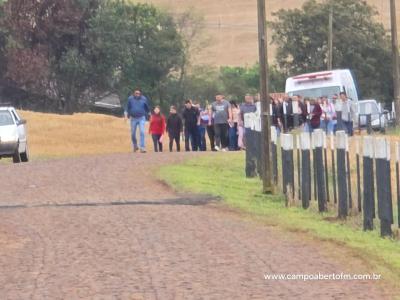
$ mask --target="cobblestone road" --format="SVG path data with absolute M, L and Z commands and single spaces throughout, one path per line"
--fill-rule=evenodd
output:
M 147 154 L 142 156 L 114 155 L 99 157 L 87 157 L 39 162 L 23 165 L 0 165 L 0 299 L 368 299 L 389 299 L 376 281 L 265 281 L 264 273 L 315 273 L 366 272 L 362 262 L 353 257 L 349 258 L 351 264 L 345 262 L 349 254 L 339 248 L 335 251 L 319 242 L 303 240 L 292 233 L 285 233 L 276 228 L 263 225 L 224 208 L 218 204 L 197 205 L 199 199 L 189 197 L 184 199 L 153 178 L 153 169 L 161 164 L 182 161 L 187 155 L 163 155 Z

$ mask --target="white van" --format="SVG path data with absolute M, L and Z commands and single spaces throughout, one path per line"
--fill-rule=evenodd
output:
M 346 92 L 348 98 L 356 102 L 359 100 L 356 82 L 351 71 L 347 69 L 342 70 L 335 70 L 304 74 L 288 78 L 286 81 L 286 86 L 285 91 L 289 96 L 300 95 L 304 97 L 315 98 L 325 96 L 332 100 L 332 96 L 341 92 Z

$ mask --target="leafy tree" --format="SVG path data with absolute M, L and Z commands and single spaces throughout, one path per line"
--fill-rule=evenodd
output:
M 185 99 L 191 99 L 199 101 L 204 104 L 214 101 L 215 95 L 220 93 L 224 93 L 228 99 L 235 100 L 239 102 L 243 102 L 244 96 L 248 93 L 253 94 L 257 94 L 259 90 L 260 79 L 259 74 L 259 65 L 257 64 L 251 67 L 234 67 L 224 66 L 217 69 L 210 66 L 193 66 L 190 73 L 187 74 L 183 82 Z M 165 84 L 164 89 L 165 108 L 172 104 L 177 105 L 182 104 L 179 76 L 170 76 Z M 270 67 L 270 92 L 280 92 L 284 91 L 285 76 L 275 67 Z
M 61 102 L 65 112 L 72 113 L 76 108 L 77 100 L 84 89 L 83 85 L 84 79 L 78 71 L 82 70 L 82 64 L 76 65 L 72 64 L 66 68 L 65 61 L 73 52 L 79 57 L 84 57 L 86 53 L 86 33 L 88 26 L 87 21 L 99 4 L 99 0 L 46 0 L 40 1 L 15 0 L 5 2 L 2 8 L 4 13 L 2 22 L 8 33 L 8 38 L 6 50 L 7 62 L 6 78 L 15 86 L 30 93 L 45 96 Z M 67 81 L 71 79 L 70 73 L 66 78 L 63 74 L 70 72 L 74 65 L 77 69 L 72 72 L 75 76 L 73 81 Z M 83 89 L 77 88 L 82 85 Z M 76 85 L 77 81 L 81 84 Z
M 101 93 L 107 91 L 118 92 L 124 100 L 134 86 L 142 87 L 152 99 L 160 93 L 161 86 L 170 73 L 179 69 L 182 59 L 182 40 L 172 16 L 150 5 L 129 3 L 122 0 L 41 0 L 37 1 L 25 0 L 9 0 L 2 5 L 0 18 L 5 37 L 2 45 L 2 31 L 0 31 L 0 63 L 3 43 L 6 62 L 5 77 L 8 83 L 28 93 L 51 99 L 65 112 L 70 113 L 83 109 Z
M 241 101 L 247 93 L 254 94 L 258 93 L 259 89 L 260 82 L 259 69 L 259 65 L 257 64 L 251 67 L 221 67 L 220 72 L 220 78 L 223 84 L 224 88 L 224 92 L 229 95 L 233 100 Z M 283 92 L 284 90 L 285 75 L 278 71 L 276 67 L 270 65 L 269 70 L 269 90 L 271 93 L 276 92 Z
M 7 41 L 8 37 L 8 33 L 7 29 L 3 25 L 1 21 L 2 20 L 3 20 L 5 15 L 4 6 L 5 0 L 0 0 L 0 79 L 3 79 L 4 76 L 6 71 L 7 66 L 6 51 Z
M 56 69 L 54 73 L 54 82 L 57 84 L 56 89 L 65 101 L 64 111 L 68 113 L 73 113 L 86 105 L 85 100 L 83 103 L 79 103 L 80 99 L 82 102 L 82 96 L 87 96 L 84 92 L 91 87 L 91 75 L 92 67 L 87 57 L 76 48 L 70 48 L 63 54 L 58 63 L 54 65 Z
M 390 100 L 392 91 L 390 44 L 388 37 L 383 25 L 374 20 L 378 12 L 364 1 L 358 0 L 332 0 L 321 2 L 310 0 L 305 3 L 301 9 L 284 9 L 274 13 L 275 20 L 269 24 L 273 32 L 272 41 L 277 47 L 277 61 L 281 69 L 288 75 L 292 75 L 307 72 L 326 70 L 327 60 L 328 26 L 329 11 L 332 6 L 334 12 L 333 25 L 334 40 L 333 63 L 333 68 L 351 68 L 355 73 L 362 93 L 366 96 L 384 100 Z
M 194 8 L 190 8 L 179 15 L 176 19 L 177 28 L 178 32 L 182 38 L 182 57 L 181 64 L 179 70 L 179 85 L 180 93 L 176 95 L 182 100 L 185 96 L 186 90 L 185 80 L 187 75 L 189 75 L 191 66 L 191 61 L 193 56 L 197 54 L 203 47 L 206 47 L 209 41 L 203 34 L 204 24 L 204 16 L 198 13 Z
M 95 64 L 94 74 L 97 78 L 95 80 L 98 88 L 112 89 L 120 93 L 121 98 L 125 99 L 129 92 L 136 86 L 141 87 L 151 98 L 156 97 L 160 94 L 161 85 L 170 73 L 177 70 L 182 60 L 182 40 L 177 31 L 176 25 L 172 17 L 150 5 L 144 4 L 130 4 L 121 0 L 107 1 L 97 10 L 96 14 L 90 21 L 91 28 L 89 34 L 91 50 Z
M 183 107 L 183 100 L 188 99 L 199 101 L 204 105 L 214 99 L 216 94 L 221 92 L 223 88 L 219 76 L 218 69 L 207 66 L 192 66 L 190 73 L 185 74 L 182 82 L 181 80 L 179 72 L 170 74 L 162 83 L 160 97 L 163 101 L 160 103 L 162 107 L 166 112 L 171 104 L 179 107 Z

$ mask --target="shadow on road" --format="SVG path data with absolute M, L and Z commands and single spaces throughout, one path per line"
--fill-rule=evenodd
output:
M 220 201 L 220 198 L 206 195 L 199 195 L 195 196 L 190 196 L 178 198 L 158 200 L 159 201 L 122 201 L 100 202 L 90 202 L 68 203 L 63 203 L 59 204 L 55 203 L 38 204 L 32 205 L 15 205 L 11 204 L 7 205 L 1 205 L 0 210 L 26 209 L 31 208 L 54 208 L 77 207 L 96 207 L 119 206 L 128 206 L 143 205 L 148 206 L 152 205 L 156 206 L 163 205 L 172 206 L 176 205 L 181 206 L 201 206 L 206 205 L 212 202 Z

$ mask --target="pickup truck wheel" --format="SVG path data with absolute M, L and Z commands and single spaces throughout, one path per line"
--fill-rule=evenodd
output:
M 28 145 L 26 144 L 25 152 L 21 153 L 20 156 L 22 162 L 28 162 L 29 160 L 29 154 Z
M 18 150 L 18 147 L 13 156 L 13 163 L 19 163 L 21 162 L 21 158 L 20 154 Z

